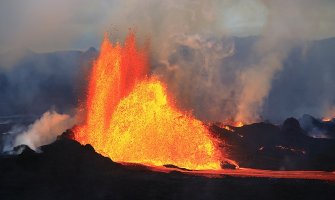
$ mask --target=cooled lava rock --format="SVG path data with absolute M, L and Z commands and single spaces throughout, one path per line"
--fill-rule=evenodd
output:
M 323 121 L 319 119 L 317 119 L 310 115 L 306 115 L 305 113 L 299 120 L 302 127 L 308 136 L 316 138 L 323 138 L 334 139 L 335 137 L 335 118 L 330 120 L 331 121 Z
M 221 168 L 224 169 L 236 169 L 239 167 L 235 165 L 234 164 L 227 161 L 223 161 L 222 163 L 221 161 Z
M 268 123 L 257 123 L 234 128 L 234 132 L 219 127 L 215 125 L 210 126 L 210 130 L 223 141 L 224 141 L 222 149 L 227 153 L 229 158 L 236 161 L 240 167 L 254 168 L 259 169 L 282 170 L 310 170 L 331 171 L 335 171 L 335 144 L 335 140 L 324 138 L 313 138 L 307 135 L 305 131 L 301 127 L 299 121 L 293 118 L 289 118 L 284 122 L 282 126 L 278 126 Z
M 180 172 L 161 173 L 152 171 L 140 166 L 124 166 L 96 153 L 90 145 L 84 146 L 73 140 L 60 136 L 54 143 L 40 147 L 40 153 L 36 153 L 25 147 L 20 156 L 14 155 L 0 157 L 0 199 L 7 199 L 130 199 L 252 199 L 269 199 L 273 200 L 280 199 L 332 199 L 335 195 L 335 184 L 331 182 L 311 180 L 296 180 L 261 178 L 242 178 L 226 176 L 221 178 L 213 178 L 201 176 L 188 175 Z
M 282 132 L 286 134 L 291 135 L 296 134 L 294 135 L 303 134 L 303 129 L 302 129 L 298 120 L 294 118 L 289 118 L 285 120 L 282 126 Z

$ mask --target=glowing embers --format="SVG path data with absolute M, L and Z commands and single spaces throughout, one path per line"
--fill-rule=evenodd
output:
M 244 126 L 244 123 L 242 122 L 236 122 L 232 120 L 226 120 L 222 122 L 218 122 L 214 123 L 215 125 L 219 127 L 227 130 L 231 132 L 235 132 L 235 129 L 240 127 Z
M 320 119 L 324 122 L 330 122 L 334 121 L 335 123 L 335 116 L 333 117 L 327 117 Z
M 226 120 L 222 122 L 221 121 L 222 126 L 226 125 L 227 126 L 237 127 L 241 127 L 245 125 L 244 123 L 240 121 Z
M 217 148 L 216 140 L 212 137 L 202 123 L 188 115 L 183 114 L 174 107 L 167 97 L 165 88 L 160 81 L 154 78 L 144 78 L 148 70 L 148 58 L 145 50 L 137 50 L 135 37 L 132 32 L 126 40 L 124 47 L 117 44 L 114 48 L 107 38 L 103 42 L 100 55 L 93 67 L 91 73 L 86 107 L 87 111 L 86 123 L 74 130 L 76 140 L 84 144 L 89 143 L 100 153 L 109 157 L 114 161 L 140 163 L 158 166 L 168 164 L 190 169 L 220 169 L 221 153 Z

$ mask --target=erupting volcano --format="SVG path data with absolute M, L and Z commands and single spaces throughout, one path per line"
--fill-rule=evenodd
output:
M 141 163 L 149 165 L 160 166 L 169 164 L 188 169 L 220 169 L 223 153 L 218 148 L 218 142 L 201 122 L 193 118 L 190 114 L 181 112 L 174 106 L 173 101 L 167 94 L 165 86 L 155 77 L 148 77 L 148 53 L 147 48 L 137 49 L 135 35 L 132 31 L 127 37 L 124 45 L 117 44 L 113 45 L 106 35 L 102 44 L 100 54 L 92 68 L 87 96 L 86 109 L 87 113 L 85 123 L 74 130 L 76 140 L 83 144 L 90 144 L 100 153 L 118 162 Z

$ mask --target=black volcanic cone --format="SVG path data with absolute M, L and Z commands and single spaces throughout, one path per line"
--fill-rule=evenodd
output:
M 284 134 L 291 135 L 299 135 L 303 134 L 303 129 L 302 129 L 298 120 L 294 118 L 289 118 L 285 120 L 282 126 L 282 131 Z
M 242 126 L 244 127 L 236 128 L 234 132 L 221 128 L 215 125 L 210 126 L 210 130 L 216 135 L 224 141 L 223 147 L 224 151 L 228 154 L 229 158 L 234 160 L 242 167 L 261 169 L 282 170 L 310 170 L 335 171 L 335 142 L 334 140 L 314 138 L 307 136 L 297 120 L 293 118 L 289 118 L 280 126 L 273 125 L 268 123 L 258 123 Z

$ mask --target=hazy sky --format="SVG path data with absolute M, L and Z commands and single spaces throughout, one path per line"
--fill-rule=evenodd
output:
M 273 100 L 278 98 L 271 93 L 274 80 L 286 69 L 285 61 L 290 58 L 293 49 L 302 49 L 303 55 L 307 55 L 311 44 L 310 40 L 335 37 L 335 0 L 142 0 L 0 0 L 0 53 L 13 49 L 30 49 L 36 52 L 76 49 L 85 50 L 92 46 L 98 48 L 104 33 L 108 30 L 113 41 L 121 41 L 130 28 L 135 29 L 139 43 L 150 38 L 151 72 L 163 80 L 175 96 L 180 107 L 194 111 L 195 116 L 200 119 L 218 121 L 230 118 L 238 121 L 253 122 L 260 120 L 270 93 Z M 310 75 L 321 83 L 314 83 L 312 90 L 307 83 L 311 83 L 307 78 L 293 79 L 305 84 L 299 85 L 299 91 L 313 91 L 296 96 L 292 100 L 318 96 L 318 91 L 333 83 L 331 78 L 323 79 L 332 73 L 333 64 L 328 60 L 319 60 L 310 68 L 319 72 L 319 77 L 313 77 L 316 73 Z M 330 115 L 324 112 L 334 109 L 333 89 L 324 91 L 326 97 L 314 107 L 319 116 Z M 298 106 L 299 112 L 293 113 L 290 106 L 281 116 L 302 115 L 306 109 Z M 20 57 L 20 51 L 13 51 L 16 53 L 6 54 L 5 60 L 14 61 Z M 262 37 L 234 40 L 233 36 L 252 36 L 257 35 Z M 13 73 L 13 84 L 24 82 L 19 76 Z M 241 41 L 251 41 L 255 43 L 237 48 Z M 296 69 L 298 74 L 306 72 L 303 65 Z M 290 96 L 286 94 L 281 102 L 290 102 Z M 320 65 L 329 69 L 321 70 Z M 269 108 L 278 102 L 273 101 Z M 326 108 L 320 110 L 319 105 Z M 297 85 L 292 80 L 291 85 Z M 277 108 L 287 108 L 286 105 Z M 276 87 L 276 91 L 282 91 Z M 322 52 L 326 57 L 327 53 Z
M 91 46 L 98 47 L 104 31 L 121 32 L 131 27 L 135 27 L 138 32 L 152 36 L 156 34 L 162 36 L 161 32 L 164 32 L 164 27 L 159 26 L 160 22 L 168 22 L 172 25 L 180 20 L 186 27 L 190 23 L 198 23 L 197 26 L 193 25 L 191 29 L 194 33 L 201 31 L 201 27 L 213 24 L 206 29 L 210 32 L 212 28 L 216 35 L 221 33 L 237 36 L 259 35 L 268 19 L 269 13 L 276 9 L 269 4 L 275 1 L 259 0 L 214 0 L 206 1 L 202 0 L 196 1 L 187 0 L 181 1 L 173 0 L 169 1 L 149 0 L 101 0 L 97 1 L 87 0 L 0 0 L 0 52 L 15 48 L 30 48 L 36 51 L 49 51 L 67 49 L 85 49 Z M 295 2 L 294 6 L 299 5 L 308 17 L 299 23 L 314 23 L 313 38 L 323 38 L 335 36 L 335 0 L 282 0 L 278 2 Z M 291 13 L 295 10 L 290 8 Z

